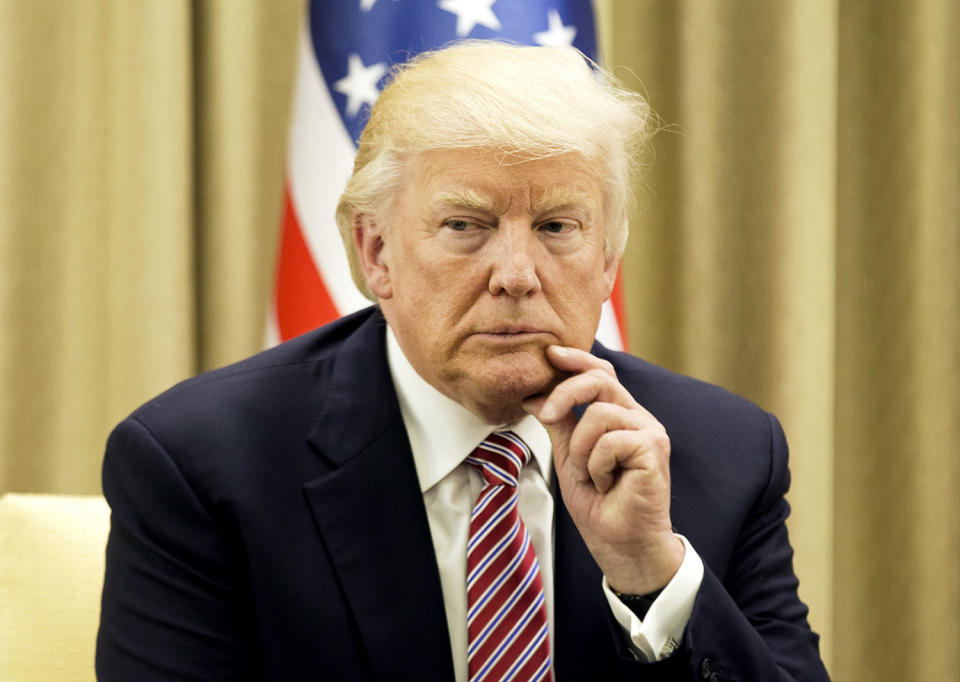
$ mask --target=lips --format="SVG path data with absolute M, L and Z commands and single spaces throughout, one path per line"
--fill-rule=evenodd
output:
M 543 330 L 531 327 L 524 326 L 504 325 L 486 331 L 485 333 L 505 335 L 531 334 L 542 333 Z
M 533 343 L 542 344 L 556 342 L 555 335 L 541 328 L 525 325 L 513 325 L 506 324 L 495 326 L 491 328 L 477 331 L 472 334 L 477 338 L 494 343 Z

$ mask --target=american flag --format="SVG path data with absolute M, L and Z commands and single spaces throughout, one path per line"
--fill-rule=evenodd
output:
M 572 45 L 596 60 L 597 54 L 593 10 L 590 0 L 311 0 L 300 42 L 289 145 L 283 223 L 274 294 L 268 321 L 268 344 L 273 345 L 370 304 L 355 288 L 334 218 L 338 198 L 349 177 L 358 140 L 370 105 L 374 102 L 391 65 L 424 50 L 434 49 L 459 38 L 495 38 L 523 44 Z M 597 337 L 610 348 L 622 349 L 627 345 L 619 276 L 612 300 L 605 305 Z

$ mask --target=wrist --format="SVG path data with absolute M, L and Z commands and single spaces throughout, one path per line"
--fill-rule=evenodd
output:
M 681 539 L 671 532 L 668 540 L 658 547 L 641 550 L 624 560 L 608 562 L 608 567 L 601 566 L 610 588 L 617 596 L 624 595 L 643 597 L 659 592 L 669 583 L 681 566 L 685 553 L 685 548 Z

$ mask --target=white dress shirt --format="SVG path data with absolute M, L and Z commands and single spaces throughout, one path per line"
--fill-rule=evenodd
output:
M 491 426 L 462 406 L 442 394 L 417 374 L 403 353 L 390 327 L 387 331 L 388 362 L 411 447 L 420 486 L 423 495 L 439 571 L 456 678 L 457 682 L 467 682 L 466 573 L 466 551 L 472 507 L 485 485 L 482 475 L 463 460 L 494 430 L 512 429 L 531 449 L 533 458 L 520 474 L 518 508 L 539 559 L 552 647 L 554 641 L 553 540 L 554 501 L 549 486 L 553 466 L 550 439 L 543 425 L 530 415 L 512 424 Z M 602 586 L 615 617 L 623 629 L 635 655 L 642 660 L 657 660 L 672 654 L 690 616 L 703 573 L 702 561 L 682 535 L 686 551 L 681 567 L 641 621 L 610 590 L 604 577 Z

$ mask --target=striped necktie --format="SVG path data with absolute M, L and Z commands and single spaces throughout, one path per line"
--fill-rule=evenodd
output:
M 509 431 L 499 431 L 492 434 L 465 460 L 482 472 L 487 484 L 480 494 L 472 512 L 467 553 L 467 591 L 468 669 L 470 682 L 514 680 L 525 682 L 552 679 L 547 617 L 538 559 L 517 507 L 519 473 L 531 455 L 529 448 L 517 435 Z

